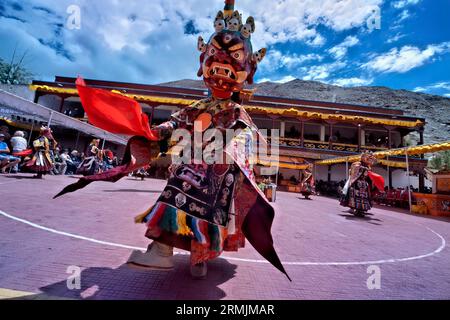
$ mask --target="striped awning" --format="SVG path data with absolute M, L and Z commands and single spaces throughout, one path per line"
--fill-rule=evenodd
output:
M 450 140 L 445 142 L 437 143 L 396 149 L 386 150 L 375 152 L 372 154 L 378 159 L 382 159 L 391 156 L 403 156 L 407 154 L 408 156 L 415 155 L 419 155 L 428 153 L 432 153 L 441 151 L 450 150 Z M 334 158 L 318 161 L 315 163 L 318 165 L 329 165 L 348 162 L 353 162 L 360 161 L 361 155 L 352 155 L 354 156 L 340 157 Z
M 311 164 L 302 158 L 282 156 L 279 156 L 278 159 L 274 158 L 274 159 L 267 157 L 259 157 L 257 163 L 261 165 L 270 167 L 277 166 L 281 168 L 291 169 L 302 170 L 306 169 Z
M 255 105 L 248 105 L 244 104 L 243 106 L 247 112 L 259 114 L 276 115 L 288 117 L 294 117 L 315 120 L 328 120 L 344 122 L 365 124 L 386 125 L 408 128 L 415 128 L 424 126 L 424 122 L 419 120 L 413 121 L 372 117 L 356 115 L 332 114 L 318 112 L 314 112 L 302 110 L 295 107 L 287 108 L 277 108 Z M 192 104 L 199 99 L 175 98 L 160 96 L 142 95 L 131 93 L 126 93 L 116 90 L 111 90 L 114 92 L 136 100 L 140 102 L 150 102 L 164 104 L 172 104 L 182 106 L 187 106 Z M 45 85 L 30 85 L 29 89 L 52 93 L 68 94 L 78 96 L 77 88 L 63 88 Z

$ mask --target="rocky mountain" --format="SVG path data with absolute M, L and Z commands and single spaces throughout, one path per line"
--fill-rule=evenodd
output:
M 406 115 L 416 116 L 426 118 L 427 122 L 424 135 L 425 143 L 430 143 L 446 141 L 450 141 L 450 98 L 422 93 L 418 93 L 405 90 L 394 90 L 387 87 L 364 86 L 358 87 L 341 87 L 314 81 L 306 81 L 297 79 L 286 83 L 282 83 L 265 82 L 249 86 L 256 89 L 256 95 L 264 95 L 311 100 L 337 102 L 398 109 L 403 110 Z M 205 87 L 201 80 L 191 80 L 188 79 L 161 84 L 163 85 L 188 88 L 199 88 L 204 89 Z

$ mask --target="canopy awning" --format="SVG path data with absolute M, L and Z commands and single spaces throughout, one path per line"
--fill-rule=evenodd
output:
M 287 108 L 276 108 L 257 105 L 248 105 L 244 104 L 245 111 L 270 115 L 276 115 L 288 117 L 294 117 L 315 120 L 329 120 L 364 124 L 387 125 L 413 129 L 415 128 L 425 126 L 424 122 L 420 120 L 412 121 L 396 119 L 369 117 L 370 116 L 351 115 L 316 112 L 301 110 L 295 107 Z M 187 106 L 192 104 L 199 99 L 178 98 L 148 95 L 143 95 L 131 93 L 127 93 L 116 90 L 111 90 L 114 92 L 136 100 L 142 102 L 150 102 L 164 104 L 182 105 Z M 59 94 L 79 95 L 75 88 L 62 88 L 54 86 L 42 85 L 37 85 L 36 84 L 28 86 L 31 90 Z
M 406 162 L 399 161 L 383 160 L 378 160 L 378 164 L 380 164 L 384 166 L 387 166 L 393 168 L 399 168 L 406 169 L 407 167 Z
M 446 141 L 448 142 L 437 143 L 396 149 L 386 150 L 375 152 L 372 154 L 378 159 L 382 159 L 389 156 L 402 156 L 407 154 L 408 156 L 415 155 L 419 155 L 428 153 L 432 153 L 441 151 L 450 150 L 450 141 Z M 334 158 L 318 161 L 314 164 L 321 165 L 328 165 L 349 162 L 355 162 L 360 160 L 361 155 L 352 155 L 354 156 L 340 157 Z
M 51 118 L 51 126 L 59 126 L 76 130 L 93 136 L 97 138 L 104 139 L 110 142 L 117 143 L 123 145 L 127 145 L 127 137 L 116 135 L 66 115 L 32 102 L 23 98 L 0 89 L 0 104 L 1 116 L 14 124 L 13 116 L 16 115 L 36 121 L 47 123 Z
M 269 167 L 278 165 L 279 168 L 302 170 L 306 169 L 311 164 L 302 158 L 291 157 L 283 156 L 279 156 L 278 161 L 277 160 L 266 157 L 259 157 L 257 163 L 261 165 Z

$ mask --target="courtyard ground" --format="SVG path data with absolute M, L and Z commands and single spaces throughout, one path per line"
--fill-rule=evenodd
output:
M 94 183 L 79 191 L 54 200 L 51 198 L 66 185 L 75 181 L 73 176 L 48 176 L 43 180 L 36 180 L 25 174 L 11 175 L 0 175 L 0 298 L 55 299 L 323 299 L 450 299 L 450 252 L 448 244 L 450 237 L 450 219 L 411 215 L 404 211 L 381 207 L 373 208 L 370 215 L 364 218 L 354 217 L 334 199 L 314 196 L 312 201 L 304 200 L 299 194 L 278 192 L 275 206 L 276 214 L 272 230 L 275 246 L 291 278 L 292 282 L 264 260 L 250 245 L 236 253 L 226 253 L 209 264 L 207 280 L 192 280 L 189 271 L 189 258 L 186 253 L 179 250 L 175 256 L 176 268 L 169 272 L 130 269 L 125 263 L 132 249 L 144 250 L 150 241 L 144 237 L 145 225 L 134 224 L 133 217 L 152 205 L 165 185 L 165 181 L 149 179 L 142 181 L 127 177 L 116 183 Z M 81 268 L 81 289 L 69 289 L 67 285 L 70 268 Z M 380 289 L 369 289 L 366 282 L 374 270 L 380 272 Z

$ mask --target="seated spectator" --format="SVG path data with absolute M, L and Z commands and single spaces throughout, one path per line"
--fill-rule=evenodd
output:
M 77 150 L 73 150 L 70 154 L 70 160 L 72 161 L 67 161 L 67 167 L 66 174 L 75 174 L 79 165 L 81 162 L 82 161 L 78 151 Z
M 60 172 L 61 175 L 65 175 L 67 171 L 69 164 L 72 164 L 73 166 L 73 162 L 70 156 L 69 157 L 69 153 L 68 149 L 64 149 L 63 153 L 59 157 L 61 161 Z
M 20 162 L 20 158 L 10 155 L 10 150 L 8 146 L 4 140 L 5 140 L 5 135 L 2 133 L 0 133 L 0 163 L 1 173 L 6 173 L 6 170 L 11 168 L 15 166 Z
M 103 154 L 102 169 L 104 171 L 106 171 L 111 169 L 114 167 L 113 163 L 114 155 L 112 151 L 107 149 L 108 150 L 104 150 Z
M 79 152 L 77 150 L 73 150 L 70 154 L 70 156 L 73 162 L 77 162 L 80 163 L 82 159 L 81 158 Z
M 10 143 L 13 150 L 12 151 L 13 154 L 19 153 L 27 149 L 28 144 L 26 139 L 24 137 L 25 135 L 23 131 L 16 131 L 13 136 L 10 140 Z M 20 171 L 19 170 L 19 164 L 16 164 L 13 169 L 16 172 Z
M 51 152 L 53 163 L 54 161 L 54 166 L 51 172 L 50 173 L 54 175 L 60 175 L 63 168 L 62 159 L 61 161 L 60 154 L 60 149 L 61 148 L 57 147 Z
M 23 131 L 16 131 L 10 141 L 13 151 L 11 152 L 15 153 L 23 151 L 26 149 L 28 144 L 26 139 L 24 137 L 25 135 Z
M 3 134 L 4 136 L 5 141 L 8 141 L 11 137 L 9 133 L 9 129 L 8 126 L 4 125 L 2 126 L 0 126 L 0 134 Z

